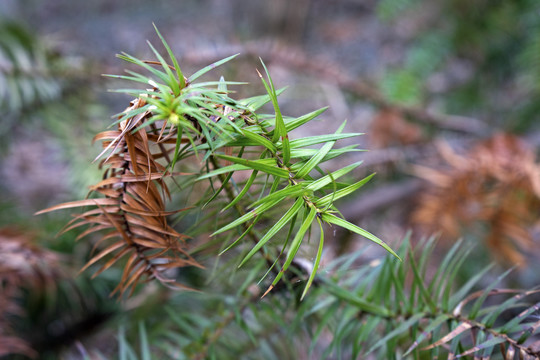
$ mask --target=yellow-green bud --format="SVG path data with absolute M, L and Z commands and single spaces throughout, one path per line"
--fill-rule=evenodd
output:
M 180 117 L 174 112 L 169 115 L 168 121 L 175 125 L 179 125 L 180 119 Z

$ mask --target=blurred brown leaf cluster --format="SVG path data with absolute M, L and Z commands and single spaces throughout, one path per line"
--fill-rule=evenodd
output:
M 373 120 L 370 131 L 370 136 L 371 142 L 374 148 L 386 148 L 392 146 L 408 145 L 420 142 L 423 137 L 422 131 L 419 125 L 406 121 L 399 112 L 391 108 L 387 108 L 380 110 Z
M 22 294 L 22 289 L 30 289 L 41 292 L 54 289 L 56 281 L 62 276 L 58 264 L 60 259 L 56 254 L 32 244 L 30 235 L 10 228 L 1 228 L 0 233 L 0 357 L 10 354 L 23 354 L 33 358 L 37 356 L 34 350 L 22 339 L 13 335 L 9 320 L 14 316 L 25 316 L 17 301 Z
M 526 260 L 523 254 L 534 250 L 535 246 L 532 234 L 535 227 L 539 224 L 540 206 L 540 165 L 536 161 L 535 153 L 518 137 L 506 134 L 497 134 L 491 138 L 481 142 L 463 155 L 459 155 L 446 144 L 439 144 L 439 153 L 449 167 L 442 170 L 418 166 L 414 167 L 416 174 L 430 183 L 429 188 L 422 194 L 412 220 L 429 231 L 442 231 L 443 238 L 452 239 L 459 237 L 463 230 L 481 231 L 477 235 L 484 237 L 489 248 L 497 259 L 513 264 L 523 264 Z

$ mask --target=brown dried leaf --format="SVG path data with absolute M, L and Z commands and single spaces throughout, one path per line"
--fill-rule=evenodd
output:
M 38 211 L 33 215 L 38 215 L 49 212 L 65 209 L 79 207 L 103 205 L 101 206 L 114 205 L 118 205 L 118 201 L 114 199 L 104 198 L 97 199 L 87 199 L 64 203 L 50 207 L 46 209 Z
M 98 270 L 94 273 L 92 277 L 94 278 L 109 268 L 113 265 L 121 258 L 128 253 L 133 250 L 131 247 L 125 246 L 121 251 L 116 254 L 110 259 Z
M 168 159 L 168 154 L 175 149 L 169 145 L 176 144 L 176 130 L 171 127 L 165 137 L 166 122 L 164 122 L 160 135 L 156 137 L 157 130 L 153 124 L 149 129 L 143 128 L 134 131 L 153 114 L 145 112 L 119 122 L 117 131 L 105 131 L 95 136 L 94 141 L 102 141 L 103 150 L 96 160 L 108 154 L 99 164 L 105 169 L 103 179 L 89 189 L 103 197 L 76 201 L 57 205 L 39 212 L 37 214 L 63 209 L 90 206 L 94 208 L 74 217 L 66 226 L 64 232 L 86 225 L 91 226 L 80 234 L 77 239 L 105 230 L 110 230 L 96 243 L 95 248 L 113 241 L 97 254 L 83 267 L 82 272 L 98 262 L 107 260 L 94 275 L 95 276 L 117 263 L 125 254 L 131 254 L 124 265 L 123 275 L 114 293 L 124 294 L 129 288 L 132 294 L 136 285 L 145 279 L 154 278 L 168 285 L 172 281 L 160 273 L 168 268 L 188 266 L 200 266 L 188 253 L 184 240 L 189 237 L 179 233 L 168 225 L 166 216 L 186 209 L 174 211 L 165 211 L 164 197 L 171 198 L 163 177 L 191 175 L 183 173 L 165 173 L 166 166 L 156 160 L 161 158 Z M 145 105 L 144 99 L 135 99 L 126 110 L 127 112 Z M 150 149 L 159 148 L 155 155 Z
M 10 336 L 2 336 L 0 333 L 0 357 L 16 354 L 23 355 L 27 356 L 31 358 L 38 358 L 38 353 L 30 347 L 28 343 L 21 339 L 16 337 Z
M 459 325 L 452 331 L 436 342 L 428 346 L 421 349 L 423 351 L 431 349 L 442 345 L 450 341 L 457 336 L 473 327 L 471 323 L 465 322 L 463 322 Z
M 81 272 L 85 271 L 86 269 L 107 255 L 124 246 L 125 246 L 125 244 L 122 240 L 118 242 L 113 244 L 108 247 L 100 252 L 100 253 L 87 262 L 80 271 Z

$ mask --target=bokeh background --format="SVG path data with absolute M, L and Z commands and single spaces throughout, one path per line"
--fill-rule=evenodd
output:
M 121 74 L 128 65 L 114 56 L 122 51 L 141 58 L 153 58 L 146 41 L 160 45 L 152 24 L 157 26 L 178 57 L 184 73 L 189 74 L 210 63 L 238 52 L 241 56 L 217 70 L 212 76 L 251 83 L 236 94 L 240 97 L 264 92 L 256 73 L 262 57 L 278 87 L 288 86 L 280 99 L 283 112 L 294 117 L 329 105 L 322 118 L 296 135 L 319 134 L 334 130 L 346 119 L 348 132 L 363 132 L 359 147 L 370 150 L 329 165 L 336 167 L 359 159 L 365 161 L 354 177 L 378 172 L 367 188 L 340 203 L 343 215 L 396 247 L 410 229 L 415 240 L 438 233 L 441 254 L 459 238 L 476 246 L 463 278 L 494 261 L 498 270 L 518 266 L 507 280 L 509 286 L 528 288 L 537 285 L 540 200 L 540 166 L 537 161 L 540 131 L 540 4 L 534 0 L 497 1 L 489 0 L 304 0 L 244 1 L 238 0 L 132 1 L 1 0 L 0 9 L 0 240 L 15 244 L 11 251 L 21 254 L 24 263 L 51 258 L 36 280 L 38 285 L 56 277 L 60 267 L 79 268 L 91 248 L 74 245 L 73 235 L 54 236 L 70 216 L 61 213 L 35 217 L 33 213 L 47 206 L 84 197 L 88 186 L 100 178 L 100 171 L 90 163 L 99 152 L 99 144 L 91 145 L 92 137 L 111 123 L 111 116 L 125 109 L 130 99 L 121 94 L 107 91 L 123 85 L 101 74 Z M 119 305 L 107 299 L 107 277 L 92 283 L 82 275 L 76 288 L 62 292 L 77 299 L 63 299 L 74 311 L 63 313 L 53 304 L 30 304 L 25 320 L 18 320 L 15 333 L 26 332 L 33 347 L 47 352 L 62 349 L 68 358 L 76 358 L 88 334 L 98 338 Z M 325 255 L 328 260 L 357 248 L 362 241 L 347 233 L 334 233 Z M 0 280 L 7 263 L 8 249 L 0 255 Z M 115 344 L 105 341 L 95 346 L 106 354 Z M 37 242 L 35 250 L 25 249 L 27 240 Z M 66 324 L 79 324 L 66 334 Z

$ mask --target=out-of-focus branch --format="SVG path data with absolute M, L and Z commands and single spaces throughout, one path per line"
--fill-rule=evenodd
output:
M 318 79 L 324 78 L 328 82 L 334 83 L 341 88 L 350 92 L 378 107 L 391 109 L 411 119 L 441 128 L 484 137 L 493 131 L 484 123 L 477 119 L 453 115 L 440 114 L 418 107 L 400 105 L 390 102 L 377 90 L 376 86 L 360 79 L 346 71 L 337 64 L 321 56 L 308 56 L 301 49 L 284 45 L 274 41 L 253 41 L 240 45 L 226 45 L 210 50 L 199 49 L 183 56 L 184 61 L 196 63 L 208 62 L 212 59 L 220 58 L 232 53 L 241 53 L 252 56 L 261 57 L 267 61 L 281 63 L 296 70 L 316 75 Z
M 362 158 L 364 167 L 371 168 L 375 166 L 388 164 L 410 162 L 418 162 L 428 158 L 432 158 L 438 155 L 437 143 L 442 139 L 436 138 L 428 142 L 423 143 L 399 146 L 373 150 L 363 153 Z M 444 142 L 449 144 L 452 148 L 460 152 L 470 147 L 477 139 L 472 136 L 462 136 L 458 137 L 448 137 L 444 138 Z M 540 134 L 538 134 L 538 143 L 540 143 Z
M 340 211 L 351 221 L 358 221 L 364 217 L 380 209 L 399 202 L 402 202 L 415 196 L 422 188 L 423 181 L 419 179 L 411 179 L 401 182 L 384 185 L 372 190 L 364 195 L 360 196 L 356 199 L 340 206 Z

